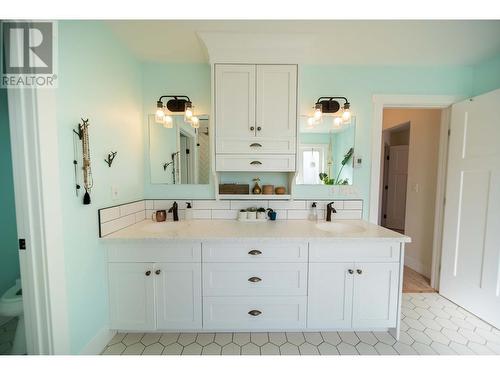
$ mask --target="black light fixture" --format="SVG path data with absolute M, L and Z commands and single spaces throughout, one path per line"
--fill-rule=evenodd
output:
M 193 104 L 188 96 L 180 95 L 163 95 L 158 99 L 157 104 L 157 110 L 155 116 L 155 121 L 163 125 L 168 128 L 173 128 L 173 122 L 172 117 L 165 113 L 165 108 L 170 112 L 176 113 L 177 112 L 184 112 L 184 120 L 189 123 L 196 122 L 196 117 L 194 115 Z M 167 98 L 171 98 L 166 102 L 166 105 L 163 104 L 163 99 Z
M 314 113 L 312 117 L 308 118 L 308 125 L 311 126 L 321 121 L 322 117 L 324 113 L 334 114 L 342 110 L 342 113 L 334 119 L 334 125 L 339 126 L 344 122 L 348 122 L 351 118 L 350 103 L 346 97 L 336 96 L 332 96 L 330 97 L 322 97 L 318 98 L 315 104 L 314 109 Z M 339 101 L 343 101 L 344 103 L 341 108 Z

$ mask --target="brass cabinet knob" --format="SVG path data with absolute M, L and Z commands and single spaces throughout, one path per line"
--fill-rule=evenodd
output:
M 252 310 L 247 313 L 252 316 L 257 316 L 261 314 L 262 314 L 262 312 L 258 310 Z
M 146 277 L 147 276 L 150 276 L 151 275 L 151 271 L 149 270 L 145 272 Z
M 157 275 L 160 275 L 161 271 L 161 269 L 160 271 L 159 269 L 155 271 L 156 276 Z
M 247 280 L 250 282 L 254 283 L 262 281 L 262 279 L 258 277 L 251 277 Z
M 258 250 L 255 249 L 250 251 L 247 253 L 250 255 L 258 255 L 262 254 L 262 252 Z

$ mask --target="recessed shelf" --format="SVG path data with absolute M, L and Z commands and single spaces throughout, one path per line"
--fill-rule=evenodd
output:
M 258 195 L 248 194 L 219 194 L 219 199 L 222 200 L 289 200 L 291 199 L 291 195 L 266 195 L 262 194 Z

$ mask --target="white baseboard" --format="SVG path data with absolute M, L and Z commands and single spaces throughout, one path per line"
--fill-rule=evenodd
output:
M 405 257 L 404 264 L 415 271 L 427 277 L 428 278 L 430 278 L 431 272 L 431 267 L 426 265 L 420 261 L 414 258 L 407 255 L 405 255 Z
M 100 330 L 95 337 L 84 347 L 80 354 L 83 355 L 100 355 L 108 343 L 114 336 L 117 332 L 106 327 Z

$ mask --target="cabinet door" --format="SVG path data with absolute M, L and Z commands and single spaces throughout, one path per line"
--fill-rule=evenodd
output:
M 109 263 L 109 291 L 111 328 L 123 330 L 150 330 L 155 329 L 154 292 L 153 264 L 149 263 Z
M 352 309 L 353 274 L 348 272 L 354 268 L 354 263 L 309 263 L 308 311 L 307 328 L 322 329 L 332 329 L 349 328 L 351 325 Z
M 216 140 L 229 139 L 255 139 L 255 65 L 216 65 L 215 70 L 215 106 Z M 217 150 L 220 151 L 218 145 Z
M 202 304 L 201 289 L 201 263 L 157 263 L 155 266 L 155 273 L 157 324 L 157 329 L 182 329 L 201 328 L 202 324 L 202 312 L 201 308 Z
M 296 137 L 297 115 L 297 65 L 257 65 L 257 98 L 256 115 L 257 137 L 270 138 Z
M 396 326 L 399 289 L 399 263 L 356 263 L 355 268 L 353 300 L 353 319 L 352 324 L 355 329 L 365 328 L 394 327 Z

